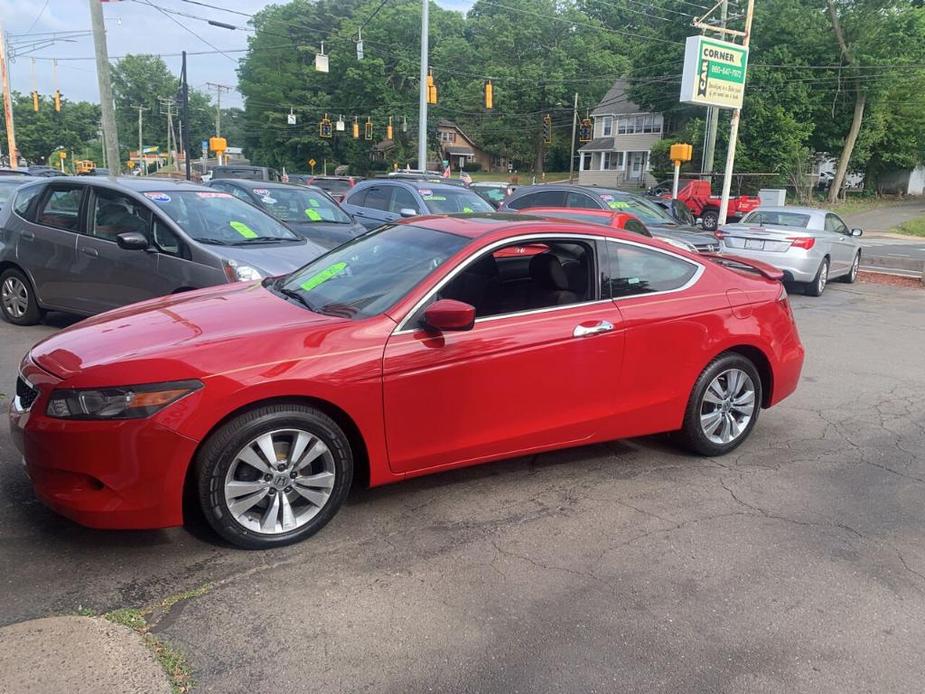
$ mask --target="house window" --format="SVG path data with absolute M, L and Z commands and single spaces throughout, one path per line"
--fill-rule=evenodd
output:
M 618 134 L 627 134 L 627 119 L 621 117 L 618 121 Z
M 603 155 L 601 170 L 615 170 L 623 168 L 623 152 L 604 152 Z
M 602 137 L 608 137 L 612 136 L 613 132 L 613 116 L 604 116 L 602 119 Z
M 456 133 L 451 131 L 441 131 L 440 136 L 441 141 L 445 143 L 456 143 Z

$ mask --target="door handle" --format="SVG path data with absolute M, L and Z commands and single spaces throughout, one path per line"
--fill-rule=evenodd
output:
M 26 240 L 30 240 L 30 241 L 35 239 L 35 236 L 33 232 L 29 231 L 26 231 L 22 232 L 21 237 Z
M 602 320 L 590 325 L 582 324 L 577 325 L 573 331 L 573 337 L 585 337 L 607 332 L 614 330 L 614 325 L 610 322 L 606 320 Z
M 97 249 L 90 247 L 81 247 L 81 252 L 85 254 L 94 257 L 99 257 L 99 252 Z

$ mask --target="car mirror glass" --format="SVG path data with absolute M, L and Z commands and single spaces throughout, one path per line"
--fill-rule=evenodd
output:
M 401 217 L 413 217 L 419 215 L 418 211 L 412 208 L 401 208 L 399 213 Z
M 854 237 L 858 237 L 862 236 L 863 232 L 863 230 L 859 228 L 852 228 L 850 231 L 850 235 Z

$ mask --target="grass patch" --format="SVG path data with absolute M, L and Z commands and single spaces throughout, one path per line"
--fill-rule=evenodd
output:
M 893 230 L 897 233 L 919 237 L 925 237 L 925 217 L 919 217 L 903 223 L 898 226 Z
M 206 584 L 197 588 L 168 596 L 159 602 L 144 608 L 121 608 L 99 615 L 90 608 L 78 607 L 76 615 L 90 617 L 100 616 L 109 621 L 129 628 L 141 635 L 146 646 L 151 650 L 159 664 L 167 675 L 173 694 L 185 694 L 190 691 L 194 685 L 191 666 L 183 653 L 168 643 L 150 633 L 153 624 L 148 621 L 148 617 L 155 613 L 165 613 L 178 603 L 204 595 L 212 589 L 212 584 Z

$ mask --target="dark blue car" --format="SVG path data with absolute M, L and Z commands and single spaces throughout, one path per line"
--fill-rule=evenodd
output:
M 373 179 L 358 183 L 345 198 L 343 208 L 369 230 L 401 218 L 430 214 L 446 214 L 494 212 L 494 208 L 479 195 L 463 187 L 424 180 Z

